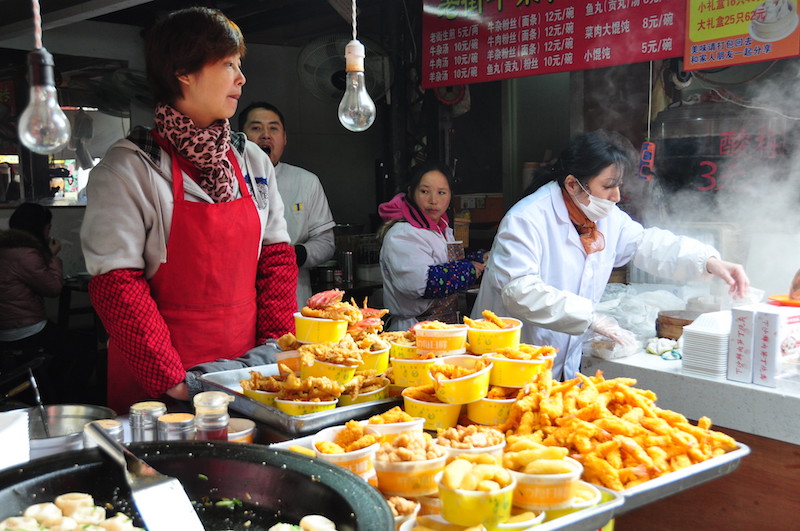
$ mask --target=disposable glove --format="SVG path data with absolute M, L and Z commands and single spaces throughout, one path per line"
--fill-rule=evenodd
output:
M 592 316 L 592 321 L 589 328 L 597 333 L 609 338 L 623 347 L 631 347 L 637 343 L 635 335 L 629 331 L 620 327 L 614 318 L 602 314 L 594 313 Z

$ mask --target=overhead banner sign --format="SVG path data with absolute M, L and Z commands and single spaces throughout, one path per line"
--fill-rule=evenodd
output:
M 800 55 L 800 31 L 795 0 L 688 0 L 687 7 L 688 32 L 684 57 L 684 69 L 689 71 L 772 60 Z
M 424 88 L 498 80 L 549 73 L 605 67 L 681 56 L 684 49 L 686 0 L 548 0 L 423 0 L 422 63 Z

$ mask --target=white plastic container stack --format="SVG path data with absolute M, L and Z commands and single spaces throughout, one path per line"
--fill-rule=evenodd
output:
M 683 328 L 682 366 L 684 373 L 691 373 L 703 376 L 726 378 L 728 357 L 729 339 L 731 328 L 731 310 L 726 310 L 702 314 L 691 323 Z

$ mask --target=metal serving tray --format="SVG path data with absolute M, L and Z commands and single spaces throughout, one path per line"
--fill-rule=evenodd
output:
M 648 481 L 637 486 L 621 492 L 625 499 L 624 506 L 616 513 L 619 515 L 685 490 L 733 472 L 739 465 L 743 457 L 749 455 L 750 449 L 746 444 L 738 443 L 738 448 L 730 452 Z
M 268 376 L 280 374 L 276 363 L 233 370 L 214 372 L 203 375 L 199 378 L 205 390 L 219 390 L 234 396 L 235 400 L 229 405 L 230 409 L 256 421 L 262 422 L 279 431 L 291 436 L 297 436 L 319 431 L 321 429 L 332 425 L 343 424 L 350 419 L 362 419 L 385 411 L 401 402 L 401 397 L 391 397 L 385 399 L 339 407 L 318 413 L 297 416 L 289 415 L 275 408 L 245 396 L 242 392 L 240 380 L 250 378 L 250 371 L 256 371 Z

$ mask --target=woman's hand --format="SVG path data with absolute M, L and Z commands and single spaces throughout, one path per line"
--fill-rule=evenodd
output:
M 475 269 L 477 278 L 480 278 L 485 268 L 485 264 L 476 261 L 472 261 L 471 263 Z
M 54 256 L 58 254 L 62 248 L 62 244 L 61 244 L 60 240 L 59 240 L 55 238 L 50 238 L 48 244 L 52 255 Z
M 171 397 L 177 400 L 185 401 L 189 401 L 188 387 L 185 382 L 181 382 L 175 386 L 167 391 L 166 394 Z
M 733 295 L 736 299 L 744 298 L 748 293 L 750 285 L 749 279 L 744 270 L 743 266 L 716 258 L 710 258 L 705 265 L 708 272 L 724 281 L 729 287 L 729 293 Z

